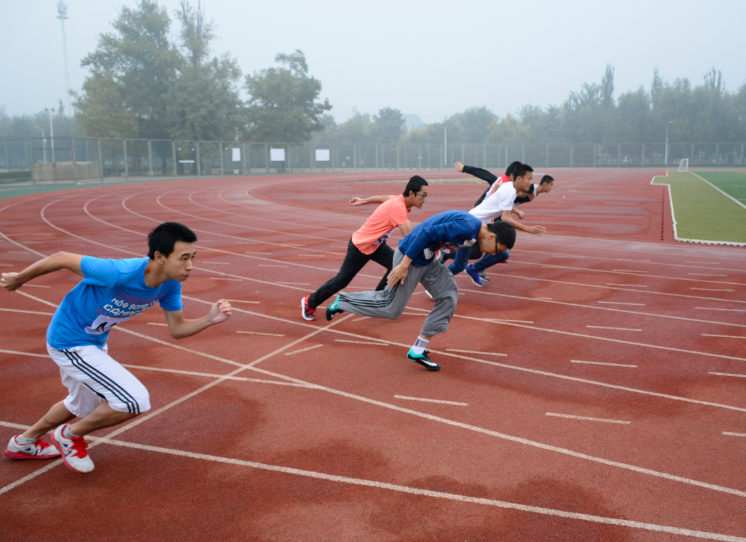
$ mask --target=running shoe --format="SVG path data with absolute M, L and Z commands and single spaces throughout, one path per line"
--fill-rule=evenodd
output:
M 470 263 L 465 270 L 468 275 L 474 284 L 479 287 L 483 287 L 484 283 L 479 275 L 479 273 Z
M 338 295 L 334 302 L 327 307 L 326 312 L 326 320 L 331 321 L 336 315 L 345 312 L 339 308 L 339 304 L 340 298 Z
M 479 271 L 479 276 L 482 280 L 484 282 L 488 282 L 491 280 L 485 275 L 487 274 L 483 271 Z
M 408 359 L 417 363 L 424 366 L 428 371 L 439 371 L 441 367 L 435 363 L 431 361 L 426 352 L 420 355 L 416 355 L 412 353 L 411 348 L 407 355 Z
M 87 444 L 83 437 L 74 437 L 68 438 L 63 435 L 65 428 L 70 427 L 66 424 L 56 428 L 51 436 L 52 444 L 61 452 L 64 463 L 72 471 L 80 473 L 87 473 L 94 470 L 94 465 L 86 450 Z
M 50 459 L 59 457 L 60 453 L 55 447 L 44 440 L 40 439 L 34 442 L 26 444 L 22 444 L 17 441 L 17 435 L 11 438 L 5 451 L 5 455 L 10 459 L 18 460 L 31 459 Z
M 310 296 L 305 296 L 301 301 L 302 312 L 302 316 L 305 320 L 312 321 L 316 321 L 315 313 L 315 308 L 310 308 L 308 304 L 308 300 Z

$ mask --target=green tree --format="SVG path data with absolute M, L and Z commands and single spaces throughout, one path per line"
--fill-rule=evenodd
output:
M 337 133 L 341 142 L 353 144 L 363 144 L 371 142 L 375 137 L 376 127 L 372 121 L 370 115 L 366 113 L 355 112 L 350 118 L 339 126 Z
M 490 125 L 498 117 L 485 106 L 480 107 L 473 107 L 466 110 L 460 115 L 460 121 L 463 132 L 463 139 L 465 143 L 484 143 L 490 133 Z
M 213 24 L 205 21 L 204 12 L 199 1 L 195 10 L 187 0 L 183 0 L 176 15 L 181 27 L 181 48 L 182 56 L 178 78 L 174 84 L 170 93 L 167 107 L 170 136 L 175 139 L 213 140 L 234 139 L 242 124 L 243 118 L 242 104 L 237 86 L 241 76 L 236 61 L 227 54 L 209 59 L 210 43 L 214 38 Z
M 405 132 L 405 121 L 400 110 L 388 107 L 379 110 L 379 114 L 373 117 L 373 121 L 376 126 L 377 138 L 378 142 L 388 144 L 398 143 L 402 138 Z
M 169 93 L 176 79 L 180 58 L 175 46 L 169 41 L 170 20 L 166 10 L 152 0 L 141 0 L 135 8 L 123 7 L 119 17 L 112 23 L 116 33 L 101 34 L 96 51 L 86 56 L 80 64 L 91 69 L 91 74 L 85 81 L 82 94 L 76 96 L 76 115 L 81 126 L 90 136 L 108 136 L 115 135 L 132 137 L 163 138 L 168 137 L 167 102 Z
M 278 54 L 275 61 L 286 66 L 281 68 L 269 68 L 247 76 L 245 86 L 250 96 L 247 105 L 247 122 L 246 133 L 251 140 L 296 143 L 308 141 L 313 133 L 325 129 L 320 116 L 333 108 L 326 99 L 323 103 L 317 102 L 322 86 L 320 81 L 308 75 L 308 66 L 304 55 L 299 49 L 290 55 Z

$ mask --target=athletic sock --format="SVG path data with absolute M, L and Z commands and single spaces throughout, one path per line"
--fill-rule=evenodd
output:
M 16 442 L 21 445 L 24 445 L 34 443 L 38 441 L 38 439 L 30 439 L 25 437 L 19 436 L 16 437 Z
M 69 426 L 68 426 L 63 429 L 63 437 L 68 438 L 77 438 L 77 435 L 73 434 L 69 429 Z
M 429 343 L 429 340 L 422 339 L 421 337 L 418 337 L 411 349 L 412 354 L 419 356 L 423 355 Z

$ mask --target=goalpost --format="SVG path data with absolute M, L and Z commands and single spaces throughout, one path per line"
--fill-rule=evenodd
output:
M 681 172 L 686 172 L 688 171 L 689 159 L 681 159 L 679 164 L 678 171 Z

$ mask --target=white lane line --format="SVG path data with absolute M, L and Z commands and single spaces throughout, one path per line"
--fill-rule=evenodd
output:
M 626 259 L 618 258 L 615 260 L 620 261 L 636 262 L 647 263 L 651 262 L 651 260 L 631 259 Z
M 412 316 L 416 316 L 425 317 L 428 315 L 426 314 L 417 313 L 407 312 L 403 312 L 402 315 Z
M 590 417 L 579 416 L 562 414 L 555 413 L 551 413 L 547 412 L 546 416 L 558 417 L 572 419 L 591 421 L 595 421 L 608 423 L 623 424 L 631 424 L 631 421 L 624 421 L 607 419 Z
M 290 285 L 309 286 L 311 285 L 308 283 L 304 283 L 286 282 L 279 282 L 279 281 L 275 284 Z
M 734 292 L 734 290 L 728 289 L 722 289 L 702 288 L 697 288 L 693 287 L 690 289 L 695 290 L 702 291 L 723 292 Z
M 355 322 L 371 318 L 372 317 L 363 316 L 363 317 L 352 320 L 355 321 Z
M 213 378 L 222 378 L 224 375 L 190 371 L 142 366 L 130 364 L 123 364 L 121 365 L 128 368 L 171 373 Z M 229 380 L 261 383 L 306 388 L 313 388 L 313 386 L 291 382 L 274 381 L 263 379 L 256 379 L 245 377 L 231 376 L 226 378 Z
M 712 372 L 707 373 L 711 375 L 726 376 L 733 377 L 746 378 L 746 374 L 734 374 L 726 373 Z
M 0 308 L 0 311 L 7 312 L 12 312 L 29 314 L 44 315 L 53 315 L 54 313 L 43 312 L 35 311 L 22 310 L 16 309 L 12 309 Z
M 489 352 L 476 351 L 456 349 L 446 349 L 447 352 L 454 352 L 474 354 L 483 355 L 488 355 L 501 356 L 505 357 L 508 355 L 503 353 Z
M 728 542 L 746 542 L 746 538 L 710 532 L 700 531 L 650 523 L 645 523 L 631 520 L 592 515 L 489 499 L 417 488 L 384 482 L 328 474 L 319 472 L 204 454 L 115 440 L 109 437 L 88 437 L 105 444 L 189 458 L 247 467 L 257 469 L 358 486 L 375 488 L 409 494 L 506 509 L 602 524 L 613 525 L 635 529 Z M 18 428 L 18 425 L 0 422 L 4 426 Z M 55 464 L 61 464 L 62 460 L 56 460 Z
M 11 264 L 0 264 L 0 266 L 5 267 L 15 267 Z
M 729 436 L 746 437 L 746 433 L 741 433 L 727 432 L 723 431 L 722 434 L 725 435 Z
M 27 256 L 28 252 L 26 251 L 9 251 L 6 253 L 13 254 L 26 254 Z
M 258 335 L 265 336 L 271 336 L 282 337 L 286 336 L 284 334 L 268 333 L 263 332 L 243 331 L 239 330 L 235 333 L 248 334 Z
M 627 287 L 636 287 L 647 288 L 647 286 L 645 285 L 624 284 L 622 284 L 606 283 L 610 286 Z
M 528 324 L 532 324 L 535 322 L 531 321 L 516 320 L 508 319 L 488 319 L 488 321 L 495 322 L 502 322 L 517 323 Z
M 407 400 L 436 403 L 441 404 L 445 404 L 459 406 L 468 406 L 468 404 L 466 403 L 450 401 L 443 400 L 439 400 L 423 398 L 410 397 L 408 396 L 394 395 L 395 398 Z
M 492 436 L 498 438 L 594 462 L 624 469 L 707 489 L 746 497 L 746 492 L 735 489 L 687 478 L 590 455 L 498 432 L 378 401 L 332 388 L 313 384 L 281 374 L 255 367 L 255 365 L 279 353 L 324 331 L 331 331 L 364 339 L 368 337 L 338 330 L 331 327 L 347 320 L 347 316 L 313 332 L 247 365 L 209 354 L 189 349 L 123 328 L 115 328 L 122 332 L 128 333 L 159 344 L 207 358 L 238 366 L 230 376 L 244 370 L 252 370 L 284 380 L 305 383 L 333 394 L 419 417 Z M 695 404 L 702 404 L 737 411 L 746 411 L 738 407 L 631 388 L 531 369 L 518 367 L 474 358 L 465 358 L 474 361 L 509 369 L 595 385 Z M 108 436 L 112 437 L 124 432 L 220 383 L 219 379 L 149 414 L 142 416 L 122 429 L 113 432 Z M 0 489 L 0 495 L 62 463 L 57 460 L 54 464 L 35 472 L 16 482 Z M 238 309 L 239 311 L 255 316 L 314 329 L 312 325 Z M 57 307 L 54 303 L 31 295 L 19 290 L 17 293 L 46 305 Z M 561 332 L 565 334 L 628 344 L 638 344 L 625 341 Z M 207 305 L 213 302 L 188 296 L 187 299 Z M 699 352 L 698 354 L 715 357 L 732 357 Z M 410 345 L 388 341 L 402 348 Z M 523 327 L 519 324 L 503 323 L 504 325 Z M 457 357 L 462 356 L 442 352 L 442 354 Z M 667 350 L 685 351 L 680 349 L 665 348 Z M 663 348 L 653 345 L 644 345 L 654 348 Z M 555 330 L 546 330 L 552 332 L 561 333 Z M 481 320 L 476 318 L 468 318 L 472 320 Z
M 49 358 L 49 355 L 24 352 L 8 350 L 1 350 L 0 348 L 0 353 L 12 354 L 17 355 L 33 357 Z
M 278 245 L 280 246 L 289 247 L 293 248 L 304 247 L 307 245 L 300 244 L 282 243 Z
M 626 305 L 633 306 L 645 306 L 645 304 L 643 303 L 633 303 L 617 302 L 599 301 L 596 303 L 603 304 Z
M 199 262 L 204 265 L 232 265 L 228 262 L 220 262 L 204 261 Z
M 695 309 L 700 310 L 706 310 L 723 311 L 736 312 L 743 313 L 744 309 L 743 308 L 735 309 L 715 308 L 703 307 L 695 307 Z
M 388 345 L 390 344 L 381 342 L 363 341 L 351 340 L 339 339 L 335 339 L 335 342 L 348 343 L 367 345 L 386 346 L 390 346 Z
M 210 277 L 209 276 L 210 280 L 217 280 L 236 281 L 243 281 L 243 279 L 238 278 L 218 277 Z
M 552 300 L 552 298 L 546 297 L 532 297 L 528 299 L 539 300 Z
M 285 353 L 286 356 L 293 355 L 299 353 L 305 352 L 319 347 L 322 347 L 324 345 L 318 344 L 317 345 L 294 351 Z
M 721 277 L 727 277 L 727 275 L 723 274 L 715 274 L 697 273 L 688 273 L 688 275 L 699 276 Z
M 611 271 L 616 272 L 620 272 L 639 273 L 650 273 L 650 271 L 637 270 L 619 269 L 614 269 Z
M 45 288 L 50 288 L 50 286 L 48 285 L 43 285 L 31 284 L 27 283 L 22 286 L 24 287 Z
M 148 322 L 147 325 L 164 326 L 166 326 L 167 328 L 168 324 L 166 323 L 160 323 L 152 322 Z
M 708 334 L 703 333 L 700 335 L 705 336 L 712 337 L 729 338 L 742 339 L 746 339 L 746 336 L 732 336 L 728 335 Z
M 633 368 L 637 368 L 637 365 L 620 364 L 605 362 L 582 361 L 580 360 L 571 360 L 571 363 L 588 364 L 608 366 L 622 367 Z
M 616 330 L 631 331 L 639 332 L 643 330 L 639 329 L 625 328 L 615 327 L 597 326 L 587 325 L 587 328 L 600 329 Z
M 249 254 L 266 255 L 270 255 L 273 253 L 267 252 L 260 252 L 246 251 L 245 254 Z
M 256 304 L 260 304 L 260 302 L 258 301 L 240 300 L 230 299 L 225 300 L 228 301 L 231 303 L 241 303 Z
M 282 268 L 286 268 L 289 266 L 281 265 L 263 264 L 258 264 L 257 267 L 271 267 Z

